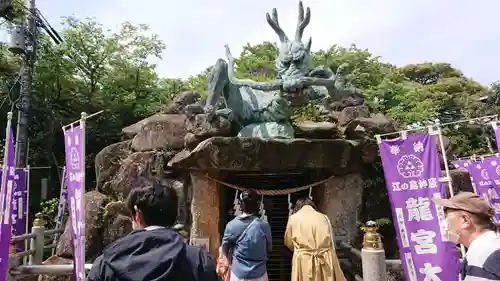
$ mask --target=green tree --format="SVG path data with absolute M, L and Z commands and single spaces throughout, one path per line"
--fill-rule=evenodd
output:
M 58 46 L 45 36 L 40 37 L 38 60 L 35 67 L 30 133 L 30 165 L 47 166 L 61 166 L 64 162 L 64 147 L 61 126 L 78 119 L 82 111 L 89 113 L 105 110 L 103 114 L 88 121 L 87 128 L 87 166 L 93 170 L 93 156 L 106 145 L 119 141 L 121 134 L 121 129 L 154 113 L 159 108 L 161 103 L 168 103 L 169 99 L 182 88 L 175 87 L 159 78 L 153 64 L 149 63 L 150 58 L 154 57 L 158 58 L 165 47 L 164 43 L 155 35 L 150 35 L 148 26 L 123 23 L 117 32 L 111 32 L 98 23 L 91 19 L 80 20 L 69 16 L 63 20 L 63 28 L 60 32 L 64 42 Z M 19 58 L 10 54 L 3 45 L 0 54 L 0 69 L 1 81 L 14 81 L 22 65 Z M 9 85 L 5 84 L 1 85 L 3 89 L 1 98 L 7 102 L 1 107 L 0 120 L 5 120 L 5 114 L 12 105 L 8 101 L 15 102 L 15 95 L 8 96 Z M 94 184 L 89 180 L 89 185 Z
M 348 48 L 346 48 L 335 45 L 325 50 L 320 50 L 313 54 L 315 65 L 328 65 L 332 70 L 336 70 L 339 66 L 345 63 L 348 64 L 346 79 L 352 85 L 361 89 L 367 89 L 371 87 L 376 86 L 381 83 L 386 74 L 393 66 L 379 62 L 379 57 L 373 56 L 368 50 L 356 48 L 356 45 L 352 45 Z
M 199 93 L 204 97 L 208 96 L 207 87 L 208 83 L 208 79 L 211 69 L 211 66 L 204 70 L 204 71 L 197 75 L 191 76 L 185 81 L 185 87 L 186 87 L 190 90 L 195 91 Z
M 235 63 L 237 64 L 236 75 L 240 77 L 252 78 L 255 80 L 268 80 L 273 78 L 276 70 L 275 65 L 275 59 L 277 55 L 277 48 L 272 42 L 264 42 L 261 44 L 253 45 L 247 44 L 243 47 L 243 51 Z

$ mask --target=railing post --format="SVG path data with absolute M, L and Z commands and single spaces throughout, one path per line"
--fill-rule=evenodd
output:
M 8 266 L 7 278 L 6 281 L 15 281 L 17 278 L 14 276 L 10 275 L 10 269 L 15 267 L 19 265 L 19 259 L 15 257 L 16 253 L 16 244 L 13 240 L 11 241 L 9 257 Z
M 385 259 L 385 253 L 381 239 L 381 235 L 377 232 L 378 228 L 374 221 L 368 221 L 364 230 L 365 232 L 363 240 L 363 247 L 361 251 L 362 261 L 363 281 L 384 281 L 388 280 L 387 277 Z
M 30 249 L 34 249 L 35 251 L 33 255 L 30 258 L 29 264 L 34 265 L 40 265 L 43 261 L 43 250 L 45 242 L 44 241 L 44 231 L 45 231 L 43 215 L 42 213 L 38 213 L 34 216 L 36 217 L 33 223 L 32 232 L 36 237 L 31 239 Z

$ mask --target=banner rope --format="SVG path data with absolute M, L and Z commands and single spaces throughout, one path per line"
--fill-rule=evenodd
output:
M 330 180 L 336 176 L 333 175 L 329 177 L 329 178 L 303 186 L 296 187 L 292 188 L 282 189 L 269 190 L 265 189 L 253 189 L 258 195 L 267 196 L 275 196 L 286 195 L 304 190 L 320 185 Z M 225 182 L 216 179 L 211 177 L 206 174 L 204 176 L 208 179 L 216 182 L 220 184 L 237 190 L 238 191 L 242 191 L 248 188 L 242 187 Z

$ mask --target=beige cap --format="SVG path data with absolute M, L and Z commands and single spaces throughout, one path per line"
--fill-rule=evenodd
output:
M 492 207 L 487 200 L 487 199 L 474 193 L 470 192 L 462 192 L 448 199 L 438 198 L 433 198 L 434 203 L 443 207 L 453 209 L 466 211 L 471 213 L 487 215 L 488 216 L 494 216 L 494 211 Z

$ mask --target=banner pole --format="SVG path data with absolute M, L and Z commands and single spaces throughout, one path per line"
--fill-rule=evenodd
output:
M 465 119 L 463 119 L 451 122 L 445 123 L 436 122 L 436 124 L 434 125 L 429 125 L 432 126 L 446 126 L 450 125 L 464 123 L 479 120 L 489 120 L 492 118 L 498 118 L 497 114 L 493 115 L 491 115 L 473 118 Z M 413 132 L 420 131 L 424 130 L 429 127 L 429 126 L 420 126 L 422 127 L 417 127 L 405 130 L 408 132 Z M 399 134 L 402 132 L 400 131 L 395 131 L 393 132 L 386 133 L 382 134 L 379 134 L 379 136 L 387 136 Z
M 452 183 L 449 168 L 448 161 L 445 149 L 444 142 L 441 131 L 441 128 L 438 121 L 437 124 L 437 133 L 442 155 L 444 167 L 445 169 L 446 181 L 448 185 L 449 193 L 450 197 L 454 195 Z
M 443 160 L 445 169 L 446 179 L 448 185 L 449 193 L 450 197 L 455 195 L 454 194 L 453 187 L 449 169 L 448 161 L 445 149 L 444 142 L 442 135 L 441 126 L 439 120 L 437 120 L 436 123 L 437 129 L 437 133 L 441 150 Z M 463 244 L 460 244 L 462 258 L 465 257 L 466 252 Z M 430 129 L 432 128 L 431 126 Z
M 30 207 L 29 209 L 30 195 L 30 165 L 27 165 L 25 169 L 26 173 L 26 193 L 27 191 L 26 198 L 27 198 L 26 203 L 26 229 L 25 233 L 29 233 L 29 215 Z M 26 264 L 28 260 L 28 256 L 27 256 L 23 258 L 23 263 Z M 25 242 L 25 249 L 28 249 L 28 239 L 26 239 Z
M 483 136 L 485 137 L 489 151 L 492 155 L 493 154 L 495 153 L 491 143 L 490 137 L 487 134 L 485 129 L 483 128 L 485 127 L 481 127 L 482 129 Z
M 63 195 L 66 183 L 66 167 L 63 167 L 62 171 L 62 175 L 58 172 L 61 181 L 60 184 L 60 193 L 58 205 L 58 211 L 56 219 L 56 225 L 55 229 L 61 229 L 63 217 L 66 209 L 66 205 L 67 203 Z M 60 233 L 56 233 L 53 240 L 53 244 L 57 244 L 61 235 Z M 52 249 L 52 255 L 56 254 L 55 253 L 55 249 L 56 248 Z
M 493 156 L 500 156 L 500 153 L 492 153 L 488 154 L 476 155 L 476 157 L 478 157 L 483 158 Z M 457 158 L 457 160 L 461 160 L 470 159 L 475 156 L 473 155 L 471 156 L 461 157 Z
M 498 120 L 493 120 L 495 121 L 491 121 L 490 123 L 492 127 L 493 131 L 495 135 L 495 139 L 497 146 L 497 151 L 500 152 L 499 138 L 498 131 L 497 133 L 498 128 L 497 126 Z
M 80 125 L 82 132 L 82 146 L 81 144 L 82 149 L 81 153 L 82 157 L 81 165 L 82 165 L 81 169 L 82 173 L 82 181 L 81 186 L 82 190 L 81 203 L 82 208 L 85 208 L 85 189 L 86 169 L 85 171 L 86 165 L 86 159 L 85 155 L 86 145 L 86 141 L 85 122 L 88 117 L 94 116 L 101 113 L 103 111 L 100 111 L 89 116 L 84 112 L 81 113 Z M 80 230 L 82 234 L 82 264 L 84 267 L 85 263 L 85 227 L 86 229 L 85 222 L 85 210 L 81 214 L 82 229 Z M 86 280 L 86 272 L 87 271 L 83 270 L 83 280 Z
M 1 184 L 0 191 L 0 225 L 3 224 L 4 212 L 4 207 L 6 198 L 4 196 L 5 191 L 6 187 L 8 168 L 8 161 L 9 143 L 11 130 L 12 116 L 12 112 L 8 112 L 7 115 L 6 133 L 5 136 L 6 136 L 5 143 L 3 159 L 2 172 Z
M 63 130 L 67 129 L 66 128 L 71 126 L 77 123 L 80 123 L 81 125 L 82 119 L 82 118 L 86 118 L 82 121 L 86 121 L 85 120 L 96 116 L 104 112 L 104 110 L 102 110 L 97 112 L 96 112 L 92 114 L 88 115 L 85 112 L 85 116 L 83 117 L 84 112 L 82 112 L 81 119 L 78 120 L 63 126 L 62 127 Z

